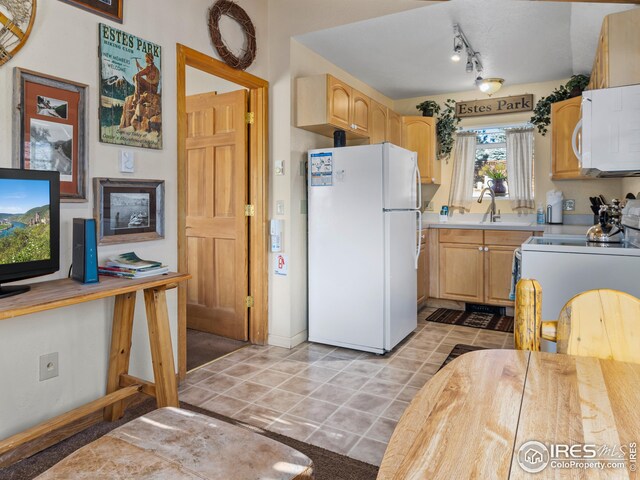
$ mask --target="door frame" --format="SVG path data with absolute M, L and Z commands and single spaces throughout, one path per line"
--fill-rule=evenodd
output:
M 255 206 L 255 214 L 249 218 L 248 257 L 249 295 L 253 297 L 253 307 L 249 308 L 248 317 L 249 341 L 254 344 L 266 344 L 268 327 L 268 236 L 267 221 L 268 187 L 268 81 L 245 72 L 233 69 L 224 63 L 186 46 L 178 43 L 176 47 L 177 61 L 177 128 L 178 142 L 177 146 L 178 212 L 178 271 L 187 273 L 186 222 L 186 149 L 187 127 L 186 100 L 186 67 L 189 66 L 247 88 L 249 92 L 249 111 L 254 113 L 254 120 L 248 135 L 249 148 L 248 171 L 248 203 Z M 186 334 L 187 298 L 186 281 L 178 286 L 178 372 L 181 380 L 186 376 Z

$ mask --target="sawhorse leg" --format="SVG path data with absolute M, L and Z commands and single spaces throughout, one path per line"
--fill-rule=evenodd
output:
M 114 392 L 120 388 L 120 375 L 128 373 L 131 347 L 133 322 L 136 296 L 136 292 L 116 295 L 112 328 L 111 343 L 108 374 L 107 385 L 107 394 Z M 114 421 L 122 417 L 124 410 L 124 401 L 119 401 L 104 409 L 104 419 L 107 421 Z
M 175 366 L 174 362 L 166 299 L 166 287 L 155 287 L 144 290 L 144 294 L 152 359 L 156 392 L 156 399 L 158 408 L 169 406 L 179 407 Z

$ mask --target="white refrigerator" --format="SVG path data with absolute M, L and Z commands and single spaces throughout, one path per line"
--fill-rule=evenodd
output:
M 388 143 L 373 145 L 313 150 L 308 152 L 308 203 L 309 341 L 382 354 L 389 351 L 417 327 L 417 267 L 420 243 L 417 233 L 421 226 L 420 202 L 420 176 L 415 153 Z

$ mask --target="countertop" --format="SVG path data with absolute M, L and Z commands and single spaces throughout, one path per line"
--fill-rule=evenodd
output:
M 426 220 L 422 224 L 422 229 L 428 229 L 432 228 L 441 229 L 471 229 L 494 230 L 513 230 L 524 231 L 543 232 L 543 236 L 552 235 L 585 235 L 590 225 L 554 225 L 530 223 L 525 221 L 521 222 L 515 222 L 509 221 L 489 223 L 479 222 L 470 222 L 452 221 L 440 223 Z

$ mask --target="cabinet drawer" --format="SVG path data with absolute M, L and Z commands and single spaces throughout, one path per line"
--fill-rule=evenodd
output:
M 494 245 L 517 246 L 521 245 L 528 238 L 534 235 L 534 232 L 530 231 L 507 231 L 485 230 L 484 235 L 484 245 Z
M 477 244 L 483 244 L 483 231 L 475 229 L 441 229 L 439 233 L 439 241 L 442 243 Z

